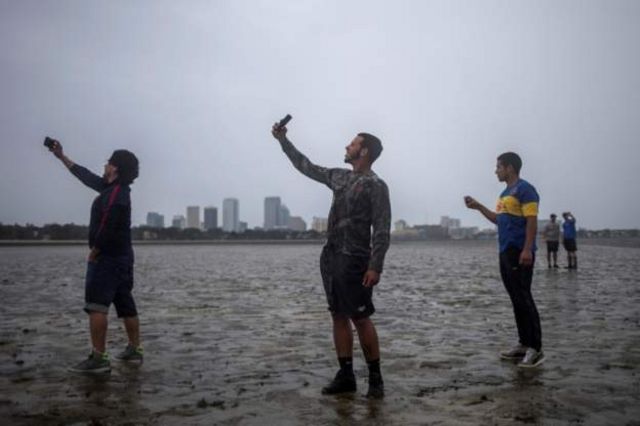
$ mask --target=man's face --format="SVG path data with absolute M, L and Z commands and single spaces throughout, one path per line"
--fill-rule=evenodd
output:
M 363 137 L 357 135 L 351 142 L 350 144 L 345 147 L 346 151 L 344 159 L 345 163 L 352 163 L 361 156 L 362 145 Z
M 117 179 L 117 167 L 113 165 L 108 161 L 107 162 L 104 167 L 103 179 L 108 182 L 114 181 L 116 177 Z
M 555 223 L 556 219 L 556 216 L 550 216 L 550 219 L 552 223 Z
M 497 177 L 500 182 L 504 182 L 506 181 L 508 176 L 508 172 L 507 167 L 503 165 L 500 161 L 498 161 L 496 167 L 495 173 Z

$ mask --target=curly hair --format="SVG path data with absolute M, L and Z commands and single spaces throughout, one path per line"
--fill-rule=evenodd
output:
M 118 180 L 124 184 L 131 184 L 139 176 L 139 163 L 137 157 L 131 152 L 123 149 L 114 151 L 109 161 L 114 166 L 118 169 Z

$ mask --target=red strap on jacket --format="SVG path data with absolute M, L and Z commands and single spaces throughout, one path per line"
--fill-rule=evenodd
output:
M 119 184 L 114 187 L 114 188 L 110 196 L 107 206 L 104 208 L 103 213 L 101 220 L 100 226 L 97 233 L 96 232 L 96 237 L 100 234 L 106 224 L 107 218 L 108 218 L 108 214 L 115 201 L 117 195 L 120 189 L 120 185 Z

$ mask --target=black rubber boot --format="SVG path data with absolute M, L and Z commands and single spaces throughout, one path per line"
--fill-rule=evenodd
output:
M 334 379 L 326 386 L 322 390 L 322 394 L 327 395 L 333 395 L 342 393 L 355 392 L 356 390 L 356 384 L 355 375 L 346 373 L 341 370 L 339 370 Z
M 369 386 L 367 394 L 367 398 L 379 399 L 384 397 L 384 383 L 380 374 L 374 373 L 369 375 Z

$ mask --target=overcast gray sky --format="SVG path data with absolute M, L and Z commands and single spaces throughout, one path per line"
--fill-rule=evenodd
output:
M 438 223 L 441 214 L 461 218 L 464 225 L 488 226 L 478 214 L 463 208 L 462 196 L 469 193 L 492 208 L 503 186 L 494 178 L 495 156 L 510 149 L 521 154 L 525 163 L 521 175 L 535 185 L 541 196 L 541 216 L 570 209 L 584 228 L 640 228 L 640 1 L 304 1 L 0 1 L 0 140 L 1 146 L 0 221 L 4 223 L 87 223 L 93 192 L 79 184 L 41 145 L 45 134 L 60 139 L 71 159 L 99 173 L 113 149 L 128 148 L 141 160 L 141 176 L 133 185 L 134 223 L 144 223 L 147 211 L 159 211 L 169 222 L 174 214 L 185 214 L 186 205 L 221 206 L 225 196 L 240 199 L 240 217 L 251 226 L 262 226 L 264 196 L 279 195 L 295 216 L 327 216 L 332 193 L 294 170 L 269 132 L 272 123 L 288 112 L 294 116 L 288 130 L 291 141 L 316 164 L 343 168 L 344 146 L 361 130 L 380 136 L 385 150 L 373 169 L 389 184 L 394 220 L 403 218 L 411 224 Z

